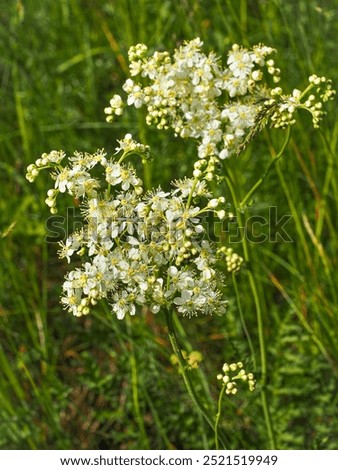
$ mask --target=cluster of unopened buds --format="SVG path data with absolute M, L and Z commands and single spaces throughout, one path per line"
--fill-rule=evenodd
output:
M 218 380 L 222 381 L 222 384 L 225 388 L 225 393 L 229 395 L 235 395 L 237 392 L 238 381 L 241 381 L 247 383 L 250 391 L 254 391 L 256 382 L 252 373 L 247 373 L 243 368 L 243 362 L 238 362 L 236 363 L 230 363 L 232 364 L 225 363 L 223 364 L 222 371 L 223 373 L 218 374 L 217 377 Z
M 238 273 L 244 261 L 244 260 L 241 256 L 234 252 L 235 251 L 231 248 L 222 246 L 224 247 L 222 247 L 218 249 L 218 253 L 220 253 L 224 254 L 227 268 L 228 273 L 229 272 Z
M 296 89 L 292 91 L 291 95 L 284 95 L 282 88 L 278 87 L 271 90 L 271 98 L 265 101 L 264 105 L 271 120 L 273 127 L 280 128 L 285 128 L 295 123 L 295 112 L 299 109 L 304 109 L 311 113 L 312 117 L 312 121 L 314 128 L 318 128 L 321 120 L 325 114 L 323 110 L 323 103 L 334 98 L 335 92 L 332 88 L 332 82 L 325 77 L 320 77 L 313 75 L 309 77 L 309 86 L 303 91 Z
M 183 44 L 171 55 L 166 51 L 149 54 L 147 46 L 141 43 L 129 49 L 130 72 L 131 78 L 127 79 L 123 87 L 127 95 L 126 104 L 119 94 L 114 95 L 105 111 L 108 123 L 112 121 L 114 116 L 121 116 L 126 105 L 137 108 L 146 107 L 147 111 L 146 122 L 150 125 L 154 124 L 159 129 L 172 129 L 179 137 L 197 139 L 199 159 L 213 156 L 223 159 L 242 151 L 250 140 L 267 124 L 277 128 L 283 128 L 294 124 L 296 109 L 305 109 L 311 113 L 314 127 L 317 127 L 324 114 L 323 103 L 334 96 L 330 79 L 313 75 L 309 78 L 309 86 L 303 91 L 295 89 L 291 94 L 284 93 L 281 87 L 276 85 L 280 80 L 280 70 L 269 56 L 276 51 L 273 48 L 260 44 L 249 49 L 235 44 L 228 53 L 225 67 L 213 51 L 207 55 L 201 51 L 204 42 L 197 38 Z M 274 86 L 268 86 L 270 80 Z

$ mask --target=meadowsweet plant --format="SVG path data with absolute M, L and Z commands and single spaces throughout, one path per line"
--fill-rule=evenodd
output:
M 224 315 L 228 304 L 224 296 L 225 273 L 232 275 L 242 324 L 252 352 L 250 335 L 245 325 L 236 278 L 242 265 L 246 264 L 249 283 L 256 310 L 261 363 L 260 394 L 270 448 L 276 447 L 266 391 L 267 364 L 261 307 L 259 300 L 257 281 L 250 267 L 250 252 L 246 238 L 242 237 L 243 256 L 234 252 L 234 248 L 210 241 L 208 220 L 219 221 L 236 216 L 240 225 L 245 204 L 262 183 L 271 167 L 282 156 L 290 134 L 290 126 L 295 123 L 297 110 L 303 109 L 311 113 L 313 125 L 316 129 L 324 115 L 324 103 L 334 97 L 331 80 L 313 74 L 304 90 L 293 89 L 289 94 L 280 87 L 281 72 L 272 57 L 276 50 L 261 44 L 248 48 L 235 44 L 228 53 L 224 63 L 214 52 L 202 53 L 203 42 L 197 38 L 182 45 L 171 54 L 165 51 L 150 53 L 146 45 L 139 44 L 129 49 L 130 76 L 123 85 L 126 99 L 115 93 L 105 111 L 108 123 L 122 115 L 127 105 L 146 109 L 146 123 L 160 130 L 172 130 L 177 137 L 196 139 L 197 152 L 192 174 L 171 182 L 171 190 L 165 191 L 159 187 L 147 191 L 131 159 L 137 156 L 146 164 L 151 158 L 150 148 L 142 142 L 136 142 L 130 133 L 120 140 L 113 156 L 100 149 L 94 154 L 76 152 L 68 158 L 62 150 L 45 153 L 27 168 L 27 179 L 32 183 L 43 169 L 49 171 L 54 183 L 47 193 L 46 202 L 52 214 L 57 214 L 59 195 L 67 194 L 78 201 L 84 224 L 60 243 L 59 255 L 70 263 L 74 258 L 82 262 L 66 274 L 61 302 L 65 310 L 76 316 L 88 315 L 100 299 L 110 303 L 112 313 L 119 319 L 140 314 L 145 306 L 154 314 L 164 314 L 175 360 L 193 402 L 214 430 L 216 448 L 226 445 L 219 427 L 223 395 L 236 395 L 239 383 L 244 381 L 252 392 L 256 383 L 252 373 L 246 373 L 241 362 L 223 365 L 223 373 L 216 376 L 222 383 L 217 414 L 206 408 L 190 377 L 201 361 L 201 356 L 196 350 L 189 354 L 181 348 L 175 329 L 174 314 L 192 317 L 199 315 Z M 235 185 L 227 168 L 226 158 L 241 153 L 249 143 L 265 126 L 287 129 L 287 137 L 282 148 L 261 177 L 242 200 L 238 199 Z M 216 197 L 211 190 L 213 183 L 226 182 L 234 203 L 234 213 L 228 212 L 226 197 Z
M 175 306 L 179 314 L 191 316 L 199 314 L 225 313 L 226 303 L 218 287 L 222 280 L 222 275 L 216 265 L 222 254 L 206 238 L 206 230 L 203 224 L 203 215 L 212 212 L 223 217 L 224 198 L 213 198 L 203 177 L 211 170 L 207 164 L 194 178 L 174 181 L 172 191 L 165 192 L 160 188 L 144 193 L 141 180 L 132 165 L 123 162 L 132 152 L 146 158 L 150 148 L 134 141 L 129 133 L 120 141 L 116 153 L 120 157 L 110 158 L 101 150 L 92 155 L 75 153 L 64 166 L 66 154 L 54 151 L 44 155 L 28 168 L 27 178 L 32 182 L 42 169 L 51 169 L 51 177 L 55 180 L 54 187 L 47 192 L 46 203 L 54 214 L 57 209 L 57 199 L 60 193 L 66 193 L 79 199 L 84 221 L 82 229 L 70 234 L 66 241 L 61 243 L 60 256 L 69 262 L 74 255 L 84 258 L 83 265 L 69 272 L 63 285 L 63 295 L 61 301 L 64 307 L 75 316 L 87 315 L 99 299 L 106 299 L 111 303 L 112 311 L 121 320 L 126 314 L 135 315 L 138 307 L 148 305 L 153 313 Z M 191 201 L 196 196 L 200 199 L 199 207 Z M 94 176 L 91 172 L 94 168 L 99 176 Z
M 284 128 L 295 123 L 295 112 L 299 109 L 304 109 L 311 113 L 314 127 L 318 127 L 324 114 L 323 103 L 335 96 L 330 80 L 315 75 L 309 76 L 309 85 L 302 91 L 295 88 L 289 95 L 278 85 L 281 72 L 271 57 L 276 52 L 273 48 L 260 44 L 249 49 L 235 44 L 228 53 L 225 67 L 214 51 L 206 55 L 201 49 L 204 43 L 198 38 L 182 44 L 172 55 L 166 51 L 149 54 L 147 46 L 142 43 L 129 48 L 130 76 L 122 87 L 128 96 L 125 101 L 118 93 L 112 97 L 109 107 L 105 108 L 108 122 L 121 115 L 126 105 L 138 108 L 145 107 L 147 111 L 146 122 L 160 129 L 172 129 L 179 137 L 198 139 L 198 158 L 213 156 L 224 159 L 234 154 L 239 154 L 259 131 L 268 124 L 276 128 Z

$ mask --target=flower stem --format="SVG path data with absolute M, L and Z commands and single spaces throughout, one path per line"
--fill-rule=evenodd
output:
M 177 358 L 181 373 L 182 373 L 185 384 L 190 397 L 194 404 L 213 430 L 215 433 L 215 419 L 211 417 L 201 401 L 195 390 L 193 385 L 187 372 L 187 366 L 182 354 L 176 335 L 174 327 L 173 318 L 173 312 L 165 308 L 165 316 L 169 339 L 173 350 Z M 224 449 L 226 449 L 225 438 L 218 433 L 218 441 L 220 442 Z
M 144 420 L 141 412 L 139 400 L 139 394 L 138 377 L 137 364 L 133 342 L 131 324 L 130 319 L 127 315 L 126 319 L 128 335 L 130 339 L 130 353 L 129 358 L 131 370 L 131 378 L 132 394 L 134 409 L 142 443 L 144 449 L 148 449 L 150 448 L 148 439 L 144 424 Z
M 298 99 L 299 103 L 305 95 L 313 88 L 314 88 L 315 85 L 312 83 L 310 83 L 306 89 L 302 92 Z
M 197 184 L 199 180 L 199 178 L 195 178 L 192 185 L 191 191 L 190 191 L 186 205 L 186 210 L 189 209 L 191 202 L 193 194 L 196 188 Z
M 269 441 L 269 445 L 272 450 L 276 447 L 273 427 L 269 407 L 268 398 L 266 390 L 267 370 L 267 363 L 266 348 L 263 324 L 263 314 L 261 306 L 256 278 L 249 267 L 248 274 L 250 287 L 253 295 L 256 311 L 259 344 L 260 348 L 261 370 L 261 385 L 260 392 L 264 417 Z M 235 188 L 229 173 L 226 177 L 226 181 L 230 190 L 236 212 L 237 221 L 239 227 L 244 227 L 241 211 L 238 204 Z M 249 246 L 244 232 L 241 242 L 243 247 L 244 258 L 248 266 L 250 266 L 250 259 Z
M 287 145 L 289 141 L 291 132 L 291 127 L 289 126 L 287 130 L 286 137 L 281 149 L 277 155 L 272 159 L 262 177 L 255 183 L 242 200 L 239 204 L 239 208 L 242 209 L 246 206 L 245 205 L 249 199 L 263 183 L 272 168 L 281 157 L 282 156 Z
M 144 109 L 139 111 L 142 111 L 138 113 L 138 124 L 140 140 L 143 144 L 146 144 L 147 140 L 147 134 L 146 129 L 147 125 L 144 123 L 146 122 Z M 144 186 L 146 190 L 150 190 L 152 187 L 152 164 L 149 162 L 144 162 L 143 166 Z
M 256 369 L 256 356 L 255 354 L 253 345 L 248 328 L 247 328 L 242 308 L 241 299 L 237 283 L 236 275 L 233 271 L 232 276 L 233 286 L 234 286 L 236 297 L 240 318 L 242 325 L 243 331 L 246 337 L 250 350 L 252 356 L 253 364 L 254 369 Z
M 219 425 L 221 414 L 221 408 L 223 396 L 226 389 L 225 383 L 224 385 L 223 383 L 222 388 L 219 396 L 218 403 L 217 412 L 216 416 L 215 425 L 215 449 L 218 450 L 219 450 Z

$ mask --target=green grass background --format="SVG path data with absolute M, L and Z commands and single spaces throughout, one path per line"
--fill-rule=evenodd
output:
M 25 179 L 25 168 L 45 151 L 57 149 L 94 152 L 98 147 L 113 152 L 116 140 L 129 132 L 151 145 L 155 158 L 152 168 L 152 184 L 167 187 L 168 182 L 191 171 L 195 145 L 177 140 L 171 135 L 146 128 L 139 114 L 130 109 L 123 118 L 112 125 L 107 125 L 103 111 L 113 93 L 119 93 L 127 74 L 127 51 L 129 46 L 143 41 L 153 50 L 160 48 L 172 50 L 184 40 L 200 36 L 207 51 L 214 50 L 223 57 L 234 42 L 248 46 L 262 42 L 277 49 L 276 60 L 282 71 L 282 83 L 287 90 L 304 87 L 308 76 L 313 73 L 337 79 L 337 42 L 338 6 L 336 0 L 214 0 L 208 1 L 128 0 L 43 0 L 0 0 L 0 397 L 0 449 L 212 449 L 213 434 L 194 409 L 177 368 L 170 363 L 170 347 L 162 317 L 143 312 L 131 321 L 118 322 L 102 304 L 91 317 L 76 319 L 63 312 L 59 303 L 60 288 L 67 266 L 57 258 L 57 244 L 45 244 L 46 220 L 50 215 L 43 201 L 50 184 L 45 174 L 32 186 Z M 251 243 L 251 263 L 237 277 L 242 309 L 257 361 L 253 359 L 240 319 L 232 277 L 227 278 L 228 313 L 223 317 L 181 319 L 177 326 L 184 349 L 201 351 L 205 360 L 191 378 L 204 401 L 212 410 L 220 390 L 215 377 L 225 361 L 241 360 L 260 378 L 260 368 L 256 314 L 246 270 L 252 269 L 257 280 L 267 348 L 269 401 L 277 449 L 337 449 L 338 438 L 337 405 L 337 273 L 336 258 L 337 176 L 335 155 L 338 131 L 333 101 L 320 131 L 313 130 L 308 116 L 300 115 L 283 158 L 264 183 L 245 217 L 257 214 L 267 218 L 270 205 L 278 208 L 278 215 L 292 215 L 286 227 L 293 242 L 286 243 L 282 240 Z M 264 449 L 269 445 L 259 395 L 244 392 L 224 401 L 222 426 L 232 449 Z M 260 176 L 285 139 L 283 131 L 265 131 L 240 158 L 228 162 L 242 198 Z M 221 190 L 231 205 L 231 195 Z M 241 255 L 240 243 L 233 245 Z

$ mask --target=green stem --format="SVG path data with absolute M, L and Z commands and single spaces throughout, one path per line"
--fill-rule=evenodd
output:
M 13 60 L 13 81 L 14 91 L 15 105 L 20 134 L 23 149 L 26 156 L 29 160 L 31 156 L 31 152 L 30 133 L 28 127 L 27 113 L 24 105 L 25 97 L 25 93 L 20 90 L 20 75 L 19 70 L 17 65 L 17 61 Z
M 326 210 L 327 200 L 329 193 L 331 183 L 334 183 L 334 164 L 335 154 L 334 150 L 335 144 L 335 132 L 333 132 L 332 139 L 330 143 L 321 129 L 318 129 L 327 151 L 328 163 L 325 176 L 324 183 L 322 189 L 322 197 L 320 202 L 321 204 L 316 225 L 315 235 L 319 239 L 322 233 L 324 220 L 324 217 L 327 217 L 327 221 L 328 225 L 331 230 L 332 236 L 335 236 L 335 230 Z M 337 193 L 336 184 L 334 184 L 333 189 L 333 194 Z M 336 124 L 335 131 L 338 131 L 338 127 Z M 338 199 L 333 196 L 333 198 Z M 331 147 L 332 142 L 333 146 Z
M 193 182 L 191 190 L 189 195 L 188 198 L 186 205 L 186 209 L 189 209 L 191 202 L 193 194 L 196 188 L 197 184 L 199 180 L 199 178 L 195 178 Z
M 205 398 L 207 402 L 206 406 L 211 408 L 214 406 L 213 399 L 210 389 L 208 379 L 200 366 L 195 371 L 196 375 L 197 375 L 201 385 L 205 394 Z M 176 314 L 173 318 L 174 326 L 181 340 L 181 342 L 186 350 L 189 351 L 194 349 L 179 318 Z
M 252 187 L 239 204 L 239 208 L 242 209 L 244 208 L 246 203 L 249 199 L 263 183 L 272 168 L 281 157 L 282 156 L 287 145 L 289 141 L 291 132 L 291 127 L 289 126 L 287 130 L 287 132 L 285 140 L 281 149 L 279 152 L 272 160 L 269 164 L 263 175 Z
M 139 429 L 141 437 L 142 443 L 144 449 L 148 449 L 150 448 L 149 444 L 140 407 L 139 399 L 138 386 L 138 379 L 137 364 L 133 342 L 131 326 L 130 318 L 127 315 L 126 319 L 128 335 L 130 340 L 130 350 L 129 359 L 131 370 L 131 380 L 132 392 L 133 404 L 137 422 Z
M 168 438 L 166 430 L 164 424 L 162 424 L 161 419 L 154 404 L 152 399 L 149 395 L 146 388 L 142 385 L 142 392 L 144 396 L 150 410 L 152 414 L 154 421 L 156 425 L 156 433 L 158 433 L 167 449 L 168 450 L 174 449 L 174 447 Z
M 247 340 L 249 346 L 253 361 L 253 366 L 256 371 L 257 366 L 256 363 L 256 356 L 254 350 L 253 344 L 247 327 L 243 313 L 241 302 L 241 298 L 239 294 L 238 286 L 236 277 L 236 273 L 232 272 L 232 279 L 235 291 L 237 302 L 238 307 L 243 330 Z
M 307 264 L 310 268 L 311 272 L 316 274 L 313 265 L 313 259 L 310 252 L 306 238 L 303 228 L 303 225 L 300 219 L 299 212 L 295 205 L 293 194 L 290 188 L 282 170 L 278 164 L 276 168 L 280 183 L 283 190 L 289 206 L 297 231 L 299 238 L 299 244 L 303 249 Z
M 307 87 L 301 94 L 298 99 L 299 103 L 305 95 L 312 89 L 313 89 L 315 85 L 312 83 L 310 83 Z
M 248 7 L 247 4 L 247 0 L 240 0 L 240 20 L 241 32 L 244 38 L 247 34 L 247 21 L 248 17 L 247 12 Z
M 256 278 L 250 268 L 250 260 L 249 247 L 245 232 L 241 238 L 241 242 L 243 247 L 244 258 L 249 268 L 248 273 L 250 287 L 253 295 L 255 305 L 257 322 L 259 344 L 260 348 L 261 370 L 261 385 L 260 392 L 263 410 L 270 448 L 273 449 L 276 447 L 273 427 L 269 407 L 268 399 L 266 391 L 267 369 L 267 361 L 266 348 L 263 324 L 263 317 Z M 240 227 L 244 227 L 241 210 L 240 211 L 234 185 L 229 174 L 226 177 L 226 181 L 230 190 L 235 208 L 238 225 Z
M 217 412 L 216 416 L 215 425 L 215 446 L 216 450 L 219 450 L 219 426 L 221 414 L 221 408 L 223 396 L 226 389 L 225 383 L 224 385 L 223 383 L 222 388 L 219 396 L 218 403 Z
M 145 116 L 145 112 L 142 108 L 138 114 L 138 124 L 140 140 L 141 143 L 146 144 L 147 140 L 146 124 L 145 123 L 146 121 Z M 146 190 L 150 190 L 152 187 L 152 164 L 149 162 L 144 162 L 143 166 L 144 186 Z
M 187 366 L 182 354 L 176 335 L 174 327 L 173 318 L 173 312 L 166 309 L 164 310 L 169 339 L 173 350 L 177 358 L 180 369 L 188 392 L 194 404 L 213 430 L 215 433 L 215 421 L 213 417 L 211 417 L 198 396 L 187 372 Z M 225 442 L 224 444 L 225 439 L 221 436 L 219 436 L 219 441 L 222 445 L 224 449 L 226 449 Z

